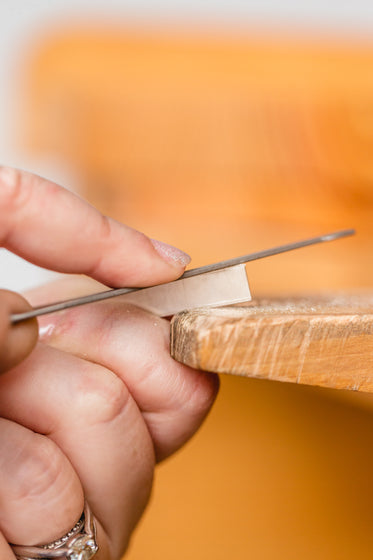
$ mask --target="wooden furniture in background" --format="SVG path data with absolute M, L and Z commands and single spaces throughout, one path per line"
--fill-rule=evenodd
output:
M 19 138 L 33 154 L 65 163 L 78 177 L 82 192 L 103 211 L 151 235 L 182 247 L 192 255 L 194 265 L 215 261 L 296 239 L 347 227 L 357 227 L 359 237 L 329 251 L 317 249 L 281 259 L 286 272 L 277 277 L 277 287 L 286 291 L 370 285 L 373 280 L 373 266 L 367 266 L 365 255 L 373 249 L 373 192 L 371 187 L 373 179 L 373 48 L 358 42 L 251 34 L 236 36 L 227 34 L 122 30 L 76 27 L 40 34 L 39 41 L 25 58 L 23 107 Z M 256 290 L 271 291 L 273 263 L 252 265 Z
M 21 73 L 24 81 L 19 141 L 36 158 L 65 164 L 76 178 L 82 193 L 102 210 L 155 237 L 174 244 L 191 253 L 195 266 L 345 227 L 356 227 L 358 235 L 342 242 L 252 263 L 248 269 L 254 297 L 266 293 L 304 293 L 308 291 L 346 289 L 372 285 L 373 223 L 373 46 L 342 39 L 327 40 L 254 33 L 202 33 L 108 28 L 99 25 L 88 28 L 83 25 L 40 33 L 28 50 Z M 358 393 L 343 401 L 342 392 L 222 375 L 220 396 L 205 426 L 183 452 L 158 467 L 153 500 L 128 555 L 128 560 L 192 560 L 275 560 L 345 560 L 370 558 L 372 549 L 373 501 L 373 416 L 368 402 Z

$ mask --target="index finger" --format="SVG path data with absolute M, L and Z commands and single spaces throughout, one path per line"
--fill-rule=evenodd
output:
M 47 180 L 26 172 L 0 166 L 0 245 L 37 265 L 60 272 L 76 273 L 89 275 L 103 283 L 114 287 L 127 286 L 145 286 L 170 281 L 180 276 L 191 259 L 184 252 L 161 242 L 152 240 L 143 234 L 103 215 L 97 210 L 77 196 L 65 189 Z

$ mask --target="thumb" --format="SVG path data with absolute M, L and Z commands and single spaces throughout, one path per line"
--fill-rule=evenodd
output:
M 4 290 L 0 290 L 0 372 L 3 372 L 13 367 L 26 358 L 36 344 L 38 337 L 38 325 L 35 319 L 19 323 L 15 325 L 11 325 L 9 316 L 13 313 L 26 311 L 32 308 L 23 297 L 16 293 Z

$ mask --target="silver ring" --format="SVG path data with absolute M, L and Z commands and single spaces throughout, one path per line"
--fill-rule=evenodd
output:
M 37 559 L 50 560 L 58 558 L 63 558 L 69 560 L 91 560 L 98 550 L 98 546 L 96 540 L 96 528 L 92 513 L 86 501 L 85 503 L 84 510 L 80 519 L 68 533 L 56 541 L 44 545 L 36 546 L 29 546 L 15 545 L 11 544 L 12 549 L 18 560 L 33 560 Z

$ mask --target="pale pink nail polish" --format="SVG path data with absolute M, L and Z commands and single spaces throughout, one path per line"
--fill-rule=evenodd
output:
M 190 263 L 191 259 L 189 255 L 177 248 L 157 240 L 151 239 L 152 244 L 161 257 L 168 262 L 173 263 L 179 264 L 185 267 Z

